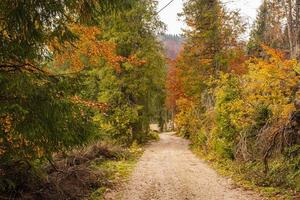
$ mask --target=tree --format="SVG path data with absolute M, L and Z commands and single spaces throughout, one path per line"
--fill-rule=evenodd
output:
M 283 50 L 287 50 L 288 48 L 286 41 L 287 37 L 284 30 L 283 26 L 284 12 L 281 5 L 276 1 L 265 0 L 263 2 L 258 10 L 258 14 L 255 22 L 251 31 L 250 37 L 247 48 L 248 54 L 252 56 L 262 56 L 261 54 L 263 51 L 261 47 L 262 44 L 267 45 L 273 48 L 279 48 Z
M 130 10 L 126 12 L 112 13 L 101 18 L 100 28 L 105 33 L 103 38 L 116 43 L 117 51 L 118 55 L 130 60 L 134 58 L 143 62 L 139 64 L 130 64 L 126 63 L 122 64 L 120 72 L 113 75 L 116 82 L 116 90 L 115 97 L 111 96 L 113 104 L 115 105 L 115 112 L 109 114 L 108 121 L 115 121 L 118 114 L 124 107 L 132 109 L 137 116 L 134 121 L 127 123 L 127 127 L 131 132 L 131 137 L 128 138 L 130 143 L 132 140 L 144 141 L 148 133 L 150 121 L 162 121 L 164 98 L 165 91 L 164 86 L 166 70 L 162 47 L 156 36 L 163 30 L 163 24 L 158 20 L 155 9 L 157 2 L 141 0 L 133 2 Z
M 124 5 L 119 1 L 83 1 L 79 0 L 59 1 L 54 0 L 44 1 L 9 1 L 3 0 L 0 6 L 0 133 L 0 167 L 1 175 L 0 180 L 1 190 L 10 190 L 12 185 L 16 188 L 23 183 L 24 178 L 29 171 L 43 164 L 45 160 L 51 160 L 53 153 L 67 150 L 87 143 L 97 131 L 92 119 L 92 106 L 102 104 L 95 104 L 77 97 L 79 89 L 78 77 L 64 74 L 55 74 L 49 66 L 50 61 L 58 50 L 62 51 L 66 49 L 53 48 L 64 44 L 66 48 L 79 39 L 76 30 L 72 30 L 71 24 L 94 24 L 95 13 L 106 13 L 127 6 L 127 0 Z M 106 56 L 105 49 L 99 51 Z M 94 40 L 98 48 L 103 48 Z M 65 70 L 61 69 L 56 72 L 62 72 Z M 76 66 L 79 70 L 83 66 Z
M 225 9 L 219 1 L 190 0 L 185 3 L 183 13 L 181 14 L 189 27 L 184 33 L 185 41 L 182 51 L 177 58 L 169 73 L 167 81 L 167 100 L 172 109 L 176 111 L 175 121 L 177 122 L 177 127 L 183 135 L 193 138 L 197 138 L 200 131 L 202 135 L 201 140 L 209 136 L 210 132 L 206 126 L 201 124 L 215 123 L 211 118 L 211 112 L 214 108 L 215 104 L 215 96 L 214 91 L 216 86 L 216 82 L 221 72 L 228 72 L 234 70 L 236 74 L 244 70 L 237 69 L 241 66 L 237 62 L 244 59 L 242 45 L 239 41 L 239 36 L 245 29 L 238 12 L 234 11 L 230 12 Z
M 283 13 L 283 15 L 281 18 L 285 20 L 286 22 L 287 23 L 283 24 L 279 21 L 277 21 L 277 26 L 279 26 L 282 30 L 286 29 L 286 36 L 288 43 L 289 52 L 289 56 L 292 58 L 299 58 L 299 42 L 300 44 L 299 37 L 299 28 L 300 24 L 299 20 L 300 10 L 300 1 L 298 0 L 282 0 L 278 1 L 267 1 L 277 6 L 275 7 L 281 7 L 280 12 L 278 12 L 278 9 L 271 8 L 270 11 L 276 14 L 271 17 L 276 17 L 276 15 L 281 16 L 280 14 Z

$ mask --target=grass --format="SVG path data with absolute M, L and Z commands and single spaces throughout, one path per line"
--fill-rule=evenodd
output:
M 115 186 L 124 182 L 128 179 L 130 175 L 133 170 L 136 163 L 136 159 L 133 159 L 129 160 L 115 161 L 109 160 L 104 162 L 93 167 L 98 168 L 96 169 L 105 173 L 106 180 L 104 181 L 108 182 L 103 186 L 99 188 L 94 192 L 91 194 L 90 198 L 87 199 L 92 200 L 102 200 L 105 193 L 107 191 L 114 188 Z
M 129 151 L 130 151 L 130 155 L 128 157 L 117 160 L 107 160 L 97 163 L 95 161 L 91 167 L 98 171 L 100 171 L 105 174 L 104 175 L 104 180 L 99 180 L 106 182 L 101 184 L 102 186 L 92 193 L 89 198 L 86 199 L 89 200 L 100 200 L 104 199 L 104 194 L 108 191 L 113 189 L 127 181 L 131 174 L 136 164 L 138 159 L 142 154 L 143 150 L 136 144 L 133 144 Z
M 206 160 L 210 166 L 216 170 L 219 174 L 223 176 L 230 177 L 238 187 L 241 187 L 247 190 L 251 190 L 256 192 L 260 194 L 264 197 L 271 200 L 288 200 L 299 199 L 291 196 L 293 192 L 285 189 L 286 188 L 272 187 L 264 186 L 264 187 L 256 185 L 255 183 L 249 180 L 244 176 L 246 176 L 240 169 L 240 164 L 234 162 L 229 160 L 221 160 L 212 155 L 205 155 L 202 150 L 192 145 L 191 144 L 191 148 L 192 152 L 200 158 Z

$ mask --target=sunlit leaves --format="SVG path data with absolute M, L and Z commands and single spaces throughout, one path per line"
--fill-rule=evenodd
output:
M 273 116 L 268 120 L 275 120 L 286 121 L 293 110 L 295 110 L 293 103 L 294 91 L 299 79 L 293 68 L 298 64 L 295 60 L 285 60 L 278 51 L 264 46 L 265 51 L 269 55 L 269 59 L 250 59 L 247 63 L 248 72 L 241 76 L 223 74 L 220 78 L 216 92 L 217 102 L 216 106 L 218 113 L 222 114 L 229 120 L 228 122 L 235 126 L 237 133 L 257 123 L 256 114 L 258 109 L 263 106 L 269 109 Z
M 249 101 L 253 104 L 262 104 L 269 105 L 276 116 L 281 116 L 287 118 L 290 112 L 290 108 L 292 108 L 293 91 L 299 80 L 297 75 L 294 70 L 297 65 L 297 61 L 293 60 L 285 60 L 279 52 L 269 48 L 264 47 L 265 51 L 271 57 L 267 60 L 254 60 L 248 64 L 249 70 L 248 74 L 243 77 L 244 81 L 245 89 L 245 93 L 247 94 Z

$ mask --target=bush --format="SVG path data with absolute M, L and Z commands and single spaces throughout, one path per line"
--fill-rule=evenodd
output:
M 216 123 L 217 128 L 216 132 L 213 136 L 214 148 L 217 154 L 222 157 L 229 159 L 234 159 L 234 152 L 236 144 L 236 138 L 240 129 L 236 125 L 235 116 L 239 111 L 238 107 L 235 106 L 236 101 L 240 99 L 241 94 L 241 90 L 239 87 L 240 84 L 238 78 L 233 76 L 229 76 L 228 74 L 222 74 L 220 81 L 219 86 L 216 91 L 216 104 L 215 109 L 217 114 Z

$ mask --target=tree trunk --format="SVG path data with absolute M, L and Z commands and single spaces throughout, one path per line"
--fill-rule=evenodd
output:
M 291 0 L 282 0 L 284 1 L 282 1 L 285 12 L 285 13 L 287 20 L 288 37 L 289 43 L 290 52 L 290 56 L 291 58 L 295 58 L 294 45 L 293 26 L 292 21 L 293 23 L 292 10 L 292 5 Z M 286 2 L 287 1 L 287 5 Z
M 295 24 L 296 22 L 295 35 L 295 58 L 299 59 L 300 57 L 300 20 L 299 22 L 300 18 L 300 0 L 296 0 L 295 13 L 296 11 L 295 17 L 296 15 L 296 20 Z

